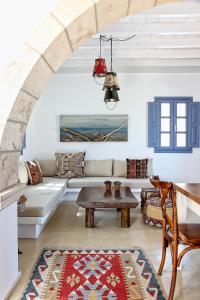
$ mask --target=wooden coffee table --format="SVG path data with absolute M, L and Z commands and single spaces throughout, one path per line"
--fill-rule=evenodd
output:
M 136 208 L 139 202 L 135 197 L 131 191 L 129 187 L 121 187 L 121 192 L 119 197 L 114 197 L 114 188 L 111 195 L 105 195 L 105 187 L 83 187 L 80 192 L 77 200 L 77 204 L 81 207 L 86 208 L 85 219 L 85 226 L 89 228 L 94 227 L 94 212 L 95 208 L 116 208 L 121 210 L 121 227 L 126 228 L 130 227 L 130 208 Z

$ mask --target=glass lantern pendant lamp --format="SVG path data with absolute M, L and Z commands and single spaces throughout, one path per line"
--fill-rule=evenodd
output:
M 116 89 L 112 88 L 108 87 L 110 88 L 107 88 L 105 92 L 104 101 L 106 105 L 106 107 L 110 110 L 116 109 L 115 108 L 116 106 L 119 101 L 119 98 L 118 93 Z
M 102 58 L 101 53 L 101 44 L 102 38 L 100 34 L 100 40 L 99 38 L 100 43 L 99 48 L 100 46 L 100 53 L 98 58 L 96 60 L 95 58 L 95 63 L 93 71 L 93 75 L 94 79 L 96 77 L 105 77 L 107 72 L 107 68 L 106 63 L 104 58 Z
M 105 89 L 105 93 L 104 102 L 105 102 L 108 109 L 111 110 L 115 108 L 118 101 L 119 101 L 119 97 L 117 91 L 120 90 L 119 84 L 118 82 L 117 75 L 112 69 L 112 36 L 111 39 L 111 59 L 110 68 L 110 72 L 107 72 L 104 83 L 103 88 L 104 91 Z
M 119 101 L 119 97 L 116 89 L 112 88 L 108 87 L 110 88 L 107 88 L 105 94 L 104 101 L 107 105 L 108 102 L 117 102 Z

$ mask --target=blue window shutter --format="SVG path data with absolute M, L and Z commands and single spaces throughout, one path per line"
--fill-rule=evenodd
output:
M 200 146 L 200 140 L 199 142 L 200 137 L 199 133 L 200 127 L 199 129 L 200 121 L 200 102 L 191 102 L 193 103 L 189 103 L 189 109 L 188 128 L 188 146 L 191 147 L 196 147 L 196 148 Z
M 157 147 L 158 145 L 158 136 L 157 132 L 158 132 L 157 128 L 158 124 L 158 103 L 154 102 L 148 102 L 148 147 Z

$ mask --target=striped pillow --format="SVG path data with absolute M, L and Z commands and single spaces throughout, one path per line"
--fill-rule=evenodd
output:
M 127 178 L 147 178 L 147 169 L 148 159 L 126 159 L 127 165 Z

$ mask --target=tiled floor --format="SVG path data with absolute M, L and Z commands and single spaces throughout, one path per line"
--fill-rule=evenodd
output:
M 156 270 L 158 269 L 161 253 L 161 230 L 147 225 L 143 224 L 142 215 L 139 207 L 131 212 L 131 227 L 127 229 L 125 228 L 120 228 L 120 213 L 114 209 L 106 210 L 99 210 L 95 211 L 95 219 L 96 227 L 92 229 L 88 229 L 84 227 L 84 220 L 85 214 L 84 209 L 80 209 L 74 202 L 64 202 L 59 207 L 37 240 L 29 239 L 21 239 L 19 243 L 20 249 L 24 252 L 20 257 L 20 269 L 22 272 L 22 277 L 12 296 L 8 299 L 13 300 L 19 299 L 28 280 L 32 269 L 42 248 L 49 247 L 61 248 L 66 247 L 130 247 L 138 246 L 144 249 L 146 254 Z M 175 300 L 200 300 L 200 251 L 195 250 L 185 255 L 183 262 L 183 270 L 178 272 L 178 276 L 176 289 Z M 161 278 L 164 286 L 167 292 L 170 284 L 171 264 L 170 255 L 168 255 L 165 268 Z

